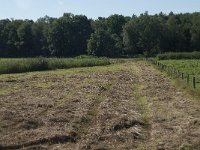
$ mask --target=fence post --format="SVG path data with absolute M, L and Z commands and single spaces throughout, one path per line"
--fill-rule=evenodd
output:
M 183 72 L 181 78 L 182 76 L 182 81 L 184 78 L 184 74 Z
M 180 76 L 180 71 L 179 70 L 177 71 L 178 77 L 179 79 Z
M 188 73 L 187 78 L 187 82 L 189 85 L 189 77 L 190 75 Z
M 176 70 L 176 78 L 179 78 L 179 70 Z
M 194 76 L 193 78 L 193 87 L 195 90 L 196 86 L 196 80 Z

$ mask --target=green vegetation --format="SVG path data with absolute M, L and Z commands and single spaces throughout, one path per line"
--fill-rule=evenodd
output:
M 200 52 L 185 52 L 179 53 L 181 52 L 177 53 L 179 52 L 175 53 L 170 52 L 168 53 L 158 54 L 157 57 L 158 60 L 162 60 L 175 59 L 200 59 Z
M 37 58 L 28 58 L 10 59 L 0 59 L 0 74 L 13 73 L 17 73 L 34 71 L 49 70 L 58 69 L 62 69 L 80 67 L 87 67 L 98 66 L 109 65 L 110 63 L 109 59 L 105 58 L 62 58 L 44 58 L 41 57 Z
M 166 14 L 161 13 L 153 15 L 149 15 L 147 11 L 139 16 L 132 15 L 132 17 L 114 14 L 106 18 L 100 16 L 97 20 L 89 19 L 83 15 L 74 15 L 70 13 L 64 13 L 62 17 L 58 18 L 54 18 L 46 16 L 35 21 L 31 20 L 22 20 L 8 19 L 0 20 L 0 57 L 8 58 L 35 57 L 41 56 L 46 57 L 72 57 L 90 54 L 90 55 L 112 57 L 119 57 L 123 56 L 132 57 L 140 55 L 144 55 L 150 57 L 155 56 L 160 53 L 171 52 L 185 52 L 200 51 L 200 12 L 180 14 L 174 14 L 173 12 Z
M 175 67 L 173 68 L 177 69 L 182 72 L 192 75 L 199 76 L 200 78 L 200 60 L 196 60 L 192 59 L 194 60 L 166 60 L 158 61 L 165 65 L 172 67 Z
M 187 77 L 189 74 L 189 83 L 191 83 L 190 85 L 194 84 L 192 83 L 193 81 L 193 77 L 197 78 L 196 79 L 196 88 L 198 89 L 200 88 L 200 84 L 198 83 L 200 80 L 200 60 L 196 60 L 194 59 L 192 60 L 164 60 L 158 61 L 164 65 L 169 66 L 167 67 L 175 68 L 174 73 L 175 74 L 176 74 L 178 70 L 180 73 L 180 78 L 182 78 L 181 75 L 182 72 L 183 74 L 183 81 L 184 79 L 187 83 Z

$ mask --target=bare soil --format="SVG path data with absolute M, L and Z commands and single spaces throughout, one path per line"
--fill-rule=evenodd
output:
M 168 77 L 158 71 L 150 65 L 142 61 L 127 61 L 124 63 L 118 63 L 105 67 L 96 67 L 42 72 L 10 75 L 4 75 L 0 77 L 0 150 L 13 149 L 50 149 L 54 150 L 59 149 L 84 150 L 88 149 L 105 150 L 114 149 L 118 150 L 127 149 L 157 149 L 161 150 L 168 149 L 200 149 L 200 103 L 185 92 L 174 85 Z

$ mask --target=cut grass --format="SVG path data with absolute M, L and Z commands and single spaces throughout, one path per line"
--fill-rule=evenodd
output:
M 100 66 L 109 65 L 110 63 L 109 59 L 105 58 L 44 58 L 40 57 L 38 58 L 30 58 L 8 59 L 0 59 L 0 74 L 18 73 L 35 71 L 48 70 L 63 69 L 81 67 L 85 67 Z
M 141 114 L 141 118 L 144 122 L 147 128 L 148 128 L 151 120 L 152 115 L 150 109 L 148 105 L 148 98 L 140 92 L 143 90 L 144 86 L 144 85 L 137 84 L 135 85 L 134 86 L 135 92 L 134 90 L 133 96 L 135 96 L 135 101 L 138 107 L 139 111 Z M 138 68 L 135 66 L 133 66 L 133 69 L 136 71 L 134 72 L 138 72 Z M 155 96 L 153 99 L 155 100 Z
M 9 94 L 14 93 L 20 91 L 21 87 L 21 86 L 16 84 L 13 86 L 1 86 L 0 89 L 0 96 Z
M 146 97 L 138 97 L 137 101 L 136 99 L 136 104 L 139 106 L 140 112 L 142 115 L 141 117 L 142 119 L 145 123 L 145 124 L 149 124 L 150 118 L 150 113 L 149 109 L 147 105 L 148 104 L 147 99 Z

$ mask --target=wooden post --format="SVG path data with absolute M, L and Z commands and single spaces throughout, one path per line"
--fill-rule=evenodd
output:
M 189 77 L 190 75 L 188 73 L 187 78 L 187 84 L 189 84 Z
M 195 90 L 196 86 L 196 80 L 194 76 L 193 78 L 193 87 Z
M 180 71 L 179 70 L 177 71 L 178 77 L 179 79 L 180 76 Z
M 184 74 L 183 72 L 181 78 L 182 76 L 182 81 L 184 78 Z

